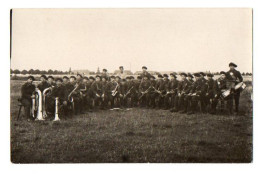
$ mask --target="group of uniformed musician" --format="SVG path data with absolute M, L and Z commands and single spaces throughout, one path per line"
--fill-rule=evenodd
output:
M 53 79 L 55 78 L 52 76 L 41 75 L 40 82 L 36 87 L 33 83 L 34 77 L 29 75 L 27 82 L 21 87 L 22 94 L 21 101 L 25 108 L 25 114 L 31 121 L 31 112 L 32 100 L 35 96 L 35 89 L 37 88 L 42 92 L 47 88 L 51 88 L 46 96 L 46 110 L 49 115 L 54 114 L 55 104 L 55 98 L 58 97 L 62 115 L 61 118 L 66 116 L 79 114 L 94 111 L 98 109 L 112 109 L 139 107 L 164 109 L 173 112 L 177 112 L 191 114 L 198 112 L 216 114 L 216 109 L 219 101 L 221 104 L 221 110 L 223 110 L 224 102 L 227 102 L 227 109 L 229 114 L 233 114 L 233 99 L 235 102 L 235 115 L 239 110 L 239 99 L 241 90 L 235 90 L 235 86 L 244 80 L 239 72 L 235 69 L 237 65 L 233 63 L 229 64 L 230 70 L 227 72 L 221 71 L 219 78 L 215 80 L 213 74 L 200 72 L 194 73 L 180 73 L 181 80 L 177 80 L 177 73 L 165 74 L 160 74 L 156 77 L 148 73 L 146 66 L 142 67 L 143 72 L 135 80 L 134 76 L 127 76 L 124 72 L 122 65 L 118 74 L 109 76 L 104 68 L 101 75 L 87 77 L 80 74 L 73 76 Z M 227 97 L 222 94 L 229 89 L 229 93 Z

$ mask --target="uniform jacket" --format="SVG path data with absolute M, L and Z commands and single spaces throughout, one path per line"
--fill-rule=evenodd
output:
M 62 85 L 60 86 L 56 86 L 52 88 L 51 97 L 54 98 L 58 97 L 60 101 L 64 101 L 67 100 L 67 93 L 66 88 Z
M 21 91 L 21 95 L 22 99 L 27 99 L 31 100 L 31 97 L 35 91 L 35 85 L 27 82 L 26 83 L 22 85 Z
M 139 90 L 141 92 L 145 92 L 151 85 L 150 81 L 148 80 L 144 80 L 140 83 Z
M 52 86 L 48 83 L 46 82 L 48 81 L 44 81 L 40 83 L 39 83 L 37 87 L 41 92 L 45 91 L 43 90 L 50 87 Z

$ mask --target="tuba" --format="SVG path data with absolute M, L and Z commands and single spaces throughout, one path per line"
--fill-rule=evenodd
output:
M 44 89 L 42 94 L 43 96 L 43 103 L 42 108 L 43 114 L 43 118 L 46 118 L 47 117 L 46 108 L 46 98 L 47 92 L 51 90 L 53 88 L 51 87 Z
M 37 88 L 36 89 L 36 93 L 38 101 L 37 112 L 36 120 L 44 120 L 43 116 L 43 112 L 42 107 L 43 106 L 42 103 L 42 95 L 41 91 Z M 33 104 L 34 106 L 36 102 L 34 98 L 33 100 Z M 34 108 L 36 108 L 35 106 Z M 34 110 L 33 111 L 34 113 Z
M 53 121 L 60 121 L 59 116 L 58 109 L 59 111 L 59 105 L 58 107 L 59 103 L 59 99 L 57 96 L 55 99 L 55 117 Z

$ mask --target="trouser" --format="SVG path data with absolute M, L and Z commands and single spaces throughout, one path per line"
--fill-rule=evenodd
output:
M 23 98 L 22 97 L 21 102 L 24 107 L 24 114 L 27 119 L 31 119 L 32 121 L 33 118 L 31 112 L 32 114 L 31 110 L 32 106 L 32 100 L 31 99 Z
M 135 94 L 133 93 L 128 94 L 126 97 L 122 97 L 121 100 L 122 102 L 121 103 L 123 107 L 133 107 L 134 106 L 133 101 L 133 100 L 135 96 Z
M 188 107 L 188 96 L 187 96 L 184 94 L 180 96 L 178 102 L 179 110 L 181 110 L 186 112 Z
M 219 94 L 215 97 L 212 99 L 211 111 L 212 113 L 216 113 L 216 108 L 219 101 L 220 101 L 220 111 L 223 112 L 224 108 L 225 101 L 223 101 L 225 100 L 220 98 L 221 93 Z
M 97 108 L 98 107 L 102 109 L 103 109 L 107 108 L 108 100 L 108 95 L 106 94 L 104 94 L 103 98 L 101 93 L 100 96 L 101 97 L 99 97 L 95 95 L 94 98 L 95 107 Z
M 205 113 L 206 112 L 206 108 L 208 103 L 207 102 L 207 98 L 205 94 L 203 93 L 202 92 L 199 98 L 201 106 L 201 112 Z
M 119 93 L 117 93 L 114 97 L 112 94 L 108 94 L 108 100 L 110 103 L 110 107 L 113 108 L 117 108 L 115 107 L 120 108 L 121 106 L 121 99 L 119 95 Z
M 149 103 L 150 95 L 151 94 L 147 93 L 142 96 L 142 94 L 140 94 L 139 100 L 141 108 L 142 107 L 149 107 Z
M 240 95 L 240 91 L 238 91 L 234 93 L 235 107 L 235 112 L 239 112 L 239 105 Z

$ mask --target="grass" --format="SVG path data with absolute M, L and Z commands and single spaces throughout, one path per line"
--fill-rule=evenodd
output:
M 170 111 L 135 108 L 129 111 L 100 111 L 76 116 L 70 119 L 62 120 L 58 122 L 45 121 L 41 122 L 27 122 L 24 118 L 20 121 L 15 120 L 18 111 L 17 100 L 21 84 L 21 81 L 11 81 L 11 160 L 15 163 L 94 163 L 98 162 L 103 163 L 110 162 L 114 163 L 123 162 L 138 162 L 142 163 L 147 162 L 181 162 L 233 162 L 246 163 L 252 161 L 252 116 L 250 98 L 252 88 L 248 87 L 241 95 L 241 116 L 216 115 L 202 114 L 188 115 L 176 113 L 170 113 Z

